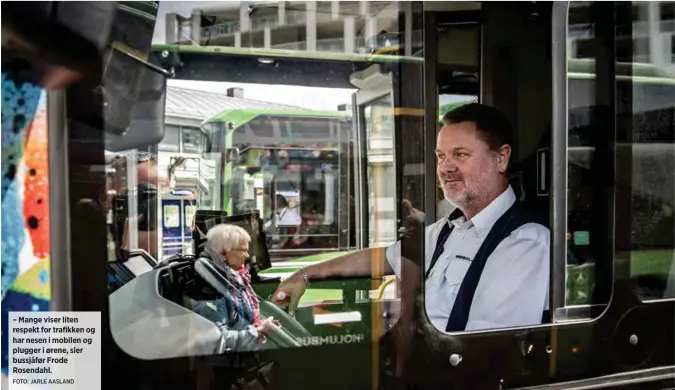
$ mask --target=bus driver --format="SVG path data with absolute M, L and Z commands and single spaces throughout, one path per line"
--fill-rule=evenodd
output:
M 448 332 L 488 329 L 541 324 L 543 311 L 548 308 L 550 231 L 544 226 L 537 223 L 518 207 L 515 194 L 508 182 L 507 170 L 511 153 L 513 130 L 507 118 L 495 108 L 476 103 L 462 106 L 446 114 L 443 119 L 444 124 L 437 138 L 437 173 L 446 199 L 458 208 L 450 215 L 425 228 L 425 251 L 424 280 L 426 312 L 431 322 L 437 329 Z M 295 273 L 279 285 L 277 292 L 285 291 L 289 299 L 281 303 L 290 305 L 289 312 L 294 311 L 309 282 L 331 277 L 355 277 L 371 275 L 372 261 L 380 261 L 378 256 L 371 256 L 377 248 L 347 255 L 328 261 L 312 265 Z M 385 273 L 394 273 L 401 279 L 401 241 L 386 249 Z

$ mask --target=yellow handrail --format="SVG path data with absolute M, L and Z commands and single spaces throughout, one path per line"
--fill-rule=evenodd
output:
M 395 281 L 395 278 L 393 277 L 384 282 L 379 288 L 378 291 L 377 300 L 381 300 L 384 293 L 385 288 L 390 284 Z

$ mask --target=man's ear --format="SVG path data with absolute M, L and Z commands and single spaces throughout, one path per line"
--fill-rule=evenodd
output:
M 510 145 L 506 144 L 501 146 L 498 155 L 498 170 L 500 173 L 504 173 L 507 171 L 508 165 L 510 159 L 511 151 L 512 151 Z

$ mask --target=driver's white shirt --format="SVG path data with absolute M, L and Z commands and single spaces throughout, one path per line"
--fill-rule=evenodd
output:
M 286 207 L 278 211 L 280 212 L 275 216 L 276 226 L 298 226 L 302 224 L 302 219 L 299 214 L 296 210 Z
M 490 329 L 540 324 L 543 311 L 548 309 L 550 256 L 550 230 L 537 223 L 529 223 L 520 227 L 500 243 L 488 259 L 476 289 L 469 316 L 466 330 Z M 437 261 L 425 283 L 425 307 L 429 319 L 437 329 L 444 331 L 460 286 L 472 260 L 498 218 L 517 200 L 511 186 L 478 214 L 468 221 L 461 217 L 449 222 L 445 217 L 425 229 L 425 273 L 428 268 L 441 230 L 444 223 L 452 223 L 454 228 L 444 247 L 444 251 Z M 401 278 L 400 241 L 387 249 L 386 258 L 397 276 Z

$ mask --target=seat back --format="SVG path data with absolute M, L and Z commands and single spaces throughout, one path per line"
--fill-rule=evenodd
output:
M 160 273 L 166 271 L 166 267 L 141 274 L 136 277 L 110 295 L 110 323 L 112 336 L 121 349 L 135 358 L 150 360 L 174 358 L 188 356 L 211 355 L 217 351 L 221 338 L 221 332 L 215 324 L 184 307 L 161 296 L 159 290 Z M 166 266 L 172 267 L 181 265 L 177 263 Z
M 549 150 L 545 147 L 541 147 L 534 153 L 517 163 L 513 164 L 509 179 L 509 181 L 515 193 L 523 208 L 536 217 L 537 222 L 545 226 L 550 229 L 550 199 L 551 201 L 550 187 Z
M 551 229 L 550 211 L 551 205 L 550 179 L 552 171 L 550 153 L 551 132 L 549 127 L 543 133 L 535 151 L 521 160 L 512 165 L 509 181 L 516 194 L 517 199 L 521 202 L 523 209 L 531 213 L 539 224 Z M 549 309 L 543 311 L 542 316 L 542 323 L 548 323 L 551 321 Z

